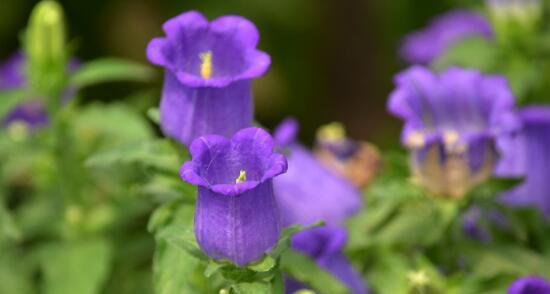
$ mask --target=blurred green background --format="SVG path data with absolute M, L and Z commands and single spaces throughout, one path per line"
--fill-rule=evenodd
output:
M 161 26 L 165 20 L 184 11 L 195 9 L 212 18 L 227 14 L 239 14 L 255 22 L 261 33 L 260 47 L 271 55 L 273 63 L 269 74 L 255 83 L 256 118 L 267 127 L 273 127 L 285 116 L 292 115 L 301 121 L 301 137 L 307 142 L 311 141 L 318 126 L 336 120 L 344 122 L 351 137 L 372 141 L 383 147 L 394 146 L 398 143 L 400 124 L 385 112 L 385 101 L 392 88 L 392 76 L 406 65 L 397 57 L 397 48 L 402 37 L 407 33 L 425 25 L 432 16 L 452 8 L 451 0 L 272 0 L 188 0 L 66 0 L 60 2 L 65 8 L 71 42 L 75 55 L 82 60 L 88 60 L 101 56 L 115 56 L 145 62 L 145 46 L 152 37 L 162 35 Z M 0 59 L 5 59 L 19 47 L 19 39 L 31 9 L 37 0 L 0 0 Z M 159 70 L 158 79 L 152 85 L 116 84 L 87 89 L 84 93 L 85 101 L 119 99 L 133 92 L 136 87 L 155 88 L 143 103 L 153 105 L 157 103 L 162 77 Z

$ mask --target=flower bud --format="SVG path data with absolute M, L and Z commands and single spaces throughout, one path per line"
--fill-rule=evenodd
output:
M 36 5 L 31 14 L 25 38 L 26 52 L 28 60 L 28 68 L 31 85 L 35 90 L 42 92 L 44 91 L 49 94 L 60 91 L 65 71 L 67 57 L 66 50 L 66 40 L 63 9 L 60 4 L 55 1 L 45 0 Z

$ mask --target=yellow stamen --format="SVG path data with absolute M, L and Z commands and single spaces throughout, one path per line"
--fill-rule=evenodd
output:
M 235 181 L 235 183 L 238 183 L 236 184 L 242 183 L 246 181 L 246 172 L 243 170 L 241 170 L 238 177 Z
M 200 71 L 201 77 L 206 80 L 210 79 L 212 76 L 213 71 L 212 58 L 212 51 L 207 51 L 205 52 L 200 54 L 199 56 L 201 60 Z
M 406 144 L 411 148 L 420 148 L 424 147 L 425 143 L 425 138 L 423 134 L 419 132 L 412 132 L 406 139 Z

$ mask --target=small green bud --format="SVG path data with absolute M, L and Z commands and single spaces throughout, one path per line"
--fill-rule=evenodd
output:
M 57 95 L 61 90 L 65 75 L 65 71 L 67 59 L 66 44 L 66 37 L 64 21 L 64 14 L 61 5 L 55 1 L 49 0 L 45 0 L 38 3 L 33 10 L 31 14 L 25 37 L 25 46 L 28 63 L 28 73 L 31 85 L 37 92 L 52 95 Z

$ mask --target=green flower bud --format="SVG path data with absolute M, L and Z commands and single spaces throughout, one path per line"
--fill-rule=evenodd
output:
M 59 93 L 63 85 L 67 60 L 66 45 L 66 39 L 63 10 L 60 4 L 55 1 L 49 0 L 45 0 L 38 3 L 32 11 L 25 37 L 25 41 L 28 64 L 28 73 L 32 88 L 41 94 L 46 93 L 51 96 Z

